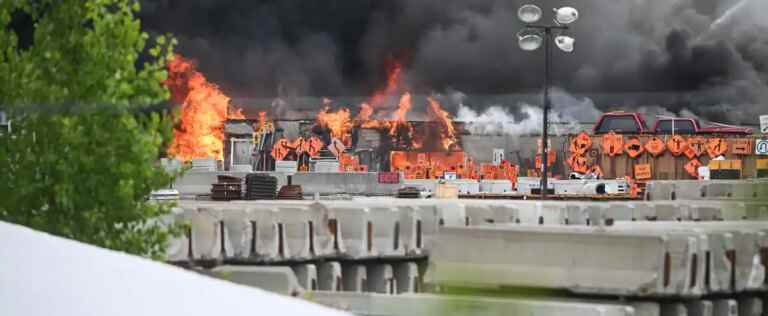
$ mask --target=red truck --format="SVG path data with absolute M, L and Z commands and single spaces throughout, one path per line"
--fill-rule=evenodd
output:
M 663 117 L 659 119 L 654 123 L 653 128 L 649 129 L 642 114 L 635 112 L 610 112 L 602 115 L 594 126 L 593 132 L 596 134 L 604 134 L 613 131 L 620 134 L 672 134 L 674 128 L 674 134 L 729 134 L 748 135 L 753 133 L 752 129 L 748 128 L 729 126 L 720 124 L 710 127 L 701 127 L 699 120 L 688 118 L 681 118 Z

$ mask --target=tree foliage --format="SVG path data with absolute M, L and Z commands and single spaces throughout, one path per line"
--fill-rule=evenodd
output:
M 0 0 L 0 79 L 0 107 L 8 110 L 15 121 L 13 132 L 0 137 L 0 219 L 17 223 L 63 236 L 114 249 L 158 257 L 163 253 L 166 240 L 176 229 L 160 223 L 159 218 L 169 213 L 169 206 L 147 202 L 150 191 L 169 185 L 173 178 L 156 163 L 171 132 L 171 124 L 165 114 L 139 114 L 141 107 L 168 100 L 169 93 L 162 83 L 166 79 L 165 63 L 171 56 L 175 40 L 166 36 L 155 37 L 152 48 L 145 47 L 150 37 L 141 31 L 140 22 L 134 15 L 139 9 L 138 0 Z M 20 41 L 19 31 L 11 25 L 20 16 L 29 19 L 32 36 L 28 44 Z

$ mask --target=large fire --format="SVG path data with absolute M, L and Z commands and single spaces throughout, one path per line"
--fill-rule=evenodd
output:
M 227 119 L 245 119 L 240 109 L 230 111 L 229 106 L 230 98 L 223 93 L 216 85 L 208 81 L 203 74 L 198 71 L 192 61 L 177 54 L 168 64 L 168 77 L 166 84 L 170 90 L 174 101 L 181 104 L 179 125 L 174 129 L 173 141 L 168 151 L 169 155 L 185 161 L 198 158 L 211 158 L 222 160 L 224 148 L 224 126 Z

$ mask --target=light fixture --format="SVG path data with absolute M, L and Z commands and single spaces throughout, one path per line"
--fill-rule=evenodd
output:
M 520 7 L 518 11 L 518 17 L 522 22 L 530 24 L 530 23 L 534 23 L 540 20 L 542 15 L 542 11 L 537 5 L 527 4 Z
M 543 38 L 540 33 L 534 30 L 528 29 L 523 29 L 517 34 L 519 46 L 522 50 L 527 51 L 533 51 L 537 49 L 542 46 L 543 42 Z
M 556 44 L 558 48 L 565 52 L 570 53 L 574 51 L 574 47 L 575 39 L 571 37 L 562 35 L 555 37 L 555 44 Z
M 572 7 L 562 7 L 555 10 L 555 19 L 558 23 L 563 24 L 570 24 L 576 21 L 579 15 L 577 10 Z

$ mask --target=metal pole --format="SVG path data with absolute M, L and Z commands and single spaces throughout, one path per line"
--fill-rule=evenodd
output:
M 541 171 L 541 195 L 542 199 L 545 199 L 547 195 L 548 185 L 548 178 L 547 174 L 548 168 L 548 117 L 550 105 L 549 100 L 550 73 L 551 67 L 551 50 L 550 46 L 551 36 L 551 28 L 544 28 L 545 32 L 545 81 L 543 107 L 543 123 L 541 159 L 542 170 Z

